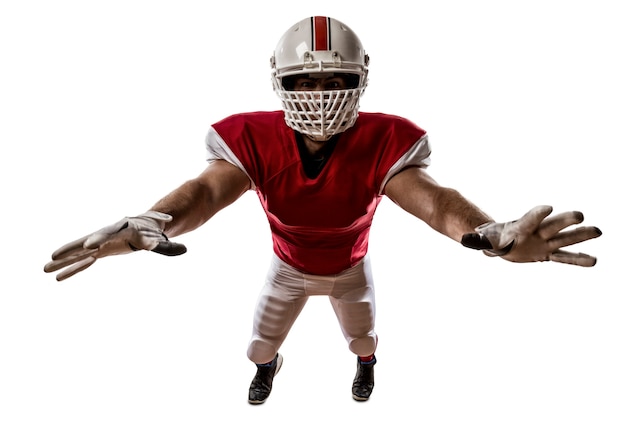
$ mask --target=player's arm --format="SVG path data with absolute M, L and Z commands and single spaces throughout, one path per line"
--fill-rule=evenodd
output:
M 503 223 L 497 223 L 454 189 L 447 188 L 439 185 L 422 168 L 410 167 L 399 173 L 389 180 L 384 191 L 389 198 L 405 210 L 419 218 L 438 231 L 461 243 L 468 248 L 483 250 L 488 256 L 500 256 L 508 261 L 519 262 L 550 261 L 588 267 L 596 265 L 596 258 L 587 254 L 568 252 L 561 248 L 599 237 L 602 233 L 597 227 L 589 226 L 578 227 L 570 230 L 566 228 L 583 222 L 584 218 L 582 212 L 572 211 L 549 216 L 552 212 L 552 206 L 536 206 L 517 220 Z
M 250 188 L 250 181 L 247 175 L 240 169 L 224 160 L 215 160 L 199 176 L 186 182 L 178 188 L 157 202 L 151 209 L 172 216 L 172 220 L 166 223 L 164 227 L 164 233 L 172 237 L 194 230 L 203 224 L 219 211 L 232 203 Z
M 392 177 L 387 183 L 384 190 L 385 195 L 406 211 L 422 220 L 434 229 L 460 243 L 463 235 L 474 231 L 475 228 L 482 224 L 494 221 L 489 216 L 455 190 L 438 184 L 424 169 L 417 167 L 409 167 Z
M 243 171 L 223 160 L 213 161 L 198 177 L 188 181 L 159 201 L 148 211 L 138 216 L 126 217 L 114 224 L 62 246 L 53 253 L 51 261 L 44 266 L 44 272 L 61 271 L 56 275 L 57 280 L 62 281 L 91 266 L 97 259 L 112 255 L 126 254 L 138 250 L 146 250 L 170 256 L 186 253 L 186 247 L 182 244 L 170 241 L 169 237 L 176 236 L 192 230 L 203 224 L 220 210 L 232 203 L 250 188 L 250 181 Z

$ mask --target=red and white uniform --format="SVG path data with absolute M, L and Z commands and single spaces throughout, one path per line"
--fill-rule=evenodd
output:
M 425 131 L 404 118 L 378 113 L 360 113 L 355 125 L 341 134 L 335 148 L 317 177 L 313 179 L 307 177 L 303 169 L 294 131 L 285 124 L 283 111 L 246 113 L 230 116 L 212 126 L 207 137 L 208 160 L 223 159 L 241 168 L 249 177 L 269 220 L 276 258 L 274 267 L 289 267 L 294 275 L 302 277 L 303 299 L 297 308 L 282 309 L 278 320 L 273 315 L 272 323 L 285 321 L 285 325 L 265 325 L 269 334 L 262 335 L 264 311 L 279 309 L 267 305 L 267 301 L 280 299 L 275 293 L 279 284 L 271 285 L 263 291 L 255 319 L 255 334 L 249 355 L 254 362 L 267 362 L 273 357 L 308 296 L 304 287 L 312 287 L 311 280 L 340 276 L 350 269 L 362 264 L 367 253 L 370 228 L 375 211 L 381 200 L 385 183 L 395 174 L 407 166 L 425 166 L 429 164 L 430 149 Z M 368 295 L 370 318 L 361 334 L 370 335 L 368 350 L 375 341 L 373 330 L 373 286 L 368 273 L 361 287 Z M 342 320 L 342 315 L 338 311 L 338 316 L 349 343 L 357 339 Z M 360 346 L 350 346 L 354 352 L 364 354 Z M 270 337 L 269 330 L 282 332 Z M 332 288 L 326 294 L 332 297 Z
M 334 274 L 353 266 L 361 260 L 367 252 L 369 231 L 374 213 L 382 197 L 381 193 L 392 167 L 425 136 L 425 132 L 405 119 L 381 114 L 361 113 L 355 125 L 343 133 L 321 173 L 314 179 L 307 178 L 303 170 L 293 130 L 285 125 L 282 111 L 250 113 L 235 115 L 215 124 L 208 138 L 209 149 L 215 158 L 225 158 L 223 148 L 227 147 L 238 160 L 235 164 L 245 171 L 251 180 L 269 220 L 275 253 L 283 261 L 304 272 L 321 275 Z M 423 141 L 417 155 L 404 164 L 425 166 L 430 152 L 427 142 Z

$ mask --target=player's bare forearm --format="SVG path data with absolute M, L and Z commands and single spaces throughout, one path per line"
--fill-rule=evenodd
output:
M 170 238 L 196 229 L 207 221 L 220 210 L 231 204 L 250 188 L 250 183 L 246 174 L 238 168 L 225 161 L 215 161 L 208 166 L 199 176 L 186 182 L 156 203 L 151 209 L 171 215 L 173 219 L 165 225 L 164 231 Z
M 394 176 L 387 184 L 385 188 L 385 194 L 395 203 L 408 212 L 417 217 L 439 232 L 455 240 L 460 242 L 464 234 L 473 232 L 476 227 L 484 223 L 494 220 L 454 189 L 441 186 L 421 168 L 413 167 L 405 170 Z

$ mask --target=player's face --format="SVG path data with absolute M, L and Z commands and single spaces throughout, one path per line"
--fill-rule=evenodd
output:
M 327 78 L 316 78 L 306 76 L 308 77 L 302 77 L 296 78 L 293 91 L 325 91 L 346 89 L 347 85 L 345 78 L 340 76 L 335 76 Z
M 283 78 L 283 84 L 288 91 L 309 91 L 313 92 L 339 90 L 354 88 L 358 85 L 359 76 L 346 74 L 304 74 Z

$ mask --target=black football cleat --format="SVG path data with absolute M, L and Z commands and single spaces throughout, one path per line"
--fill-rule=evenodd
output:
M 282 365 L 283 357 L 278 352 L 270 364 L 257 364 L 257 372 L 250 385 L 248 403 L 256 405 L 261 404 L 265 402 L 271 393 L 274 376 L 278 373 Z
M 374 386 L 374 366 L 376 363 L 376 358 L 369 362 L 362 362 L 357 356 L 357 370 L 352 387 L 352 396 L 355 401 L 367 401 L 372 393 Z

